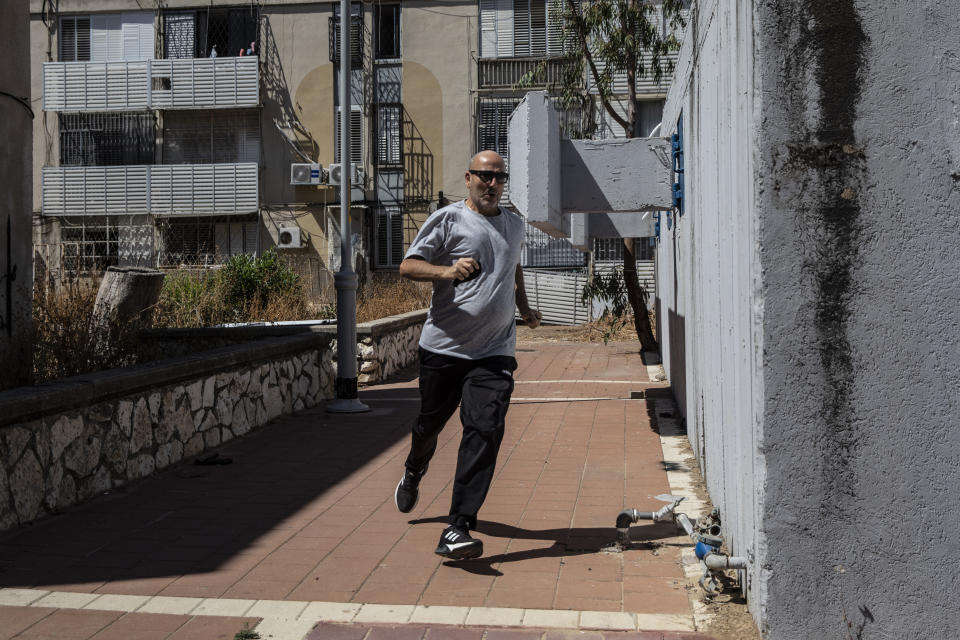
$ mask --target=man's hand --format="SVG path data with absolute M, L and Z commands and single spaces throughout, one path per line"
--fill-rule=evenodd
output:
M 524 311 L 521 311 L 521 320 L 529 327 L 534 329 L 538 327 L 542 318 L 542 314 L 538 311 L 533 309 L 528 308 Z
M 479 263 L 472 258 L 460 258 L 452 265 L 446 268 L 442 277 L 447 280 L 465 280 L 475 271 L 479 268 Z

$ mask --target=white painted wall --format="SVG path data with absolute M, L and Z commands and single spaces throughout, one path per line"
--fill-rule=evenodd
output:
M 695 7 L 663 121 L 673 127 L 682 110 L 685 131 L 687 213 L 669 230 L 663 225 L 657 256 L 659 317 L 665 365 L 713 499 L 721 509 L 731 551 L 752 561 L 746 579 L 751 610 L 768 638 L 960 638 L 954 574 L 960 557 L 954 541 L 960 510 L 960 392 L 960 228 L 956 213 L 960 208 L 960 28 L 952 1 L 932 0 L 900 6 L 846 0 L 749 4 L 706 0 Z

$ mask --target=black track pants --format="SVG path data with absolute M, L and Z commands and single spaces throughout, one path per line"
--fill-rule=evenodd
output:
M 469 360 L 443 355 L 420 349 L 420 374 L 419 383 L 421 402 L 420 414 L 413 429 L 411 449 L 405 464 L 410 471 L 419 472 L 429 463 L 436 449 L 438 436 L 459 404 L 463 433 L 460 445 L 448 523 L 475 529 L 478 512 L 486 497 L 494 473 L 497 456 L 504 432 L 505 418 L 514 386 L 513 375 L 518 363 L 512 356 L 497 356 L 476 360 Z

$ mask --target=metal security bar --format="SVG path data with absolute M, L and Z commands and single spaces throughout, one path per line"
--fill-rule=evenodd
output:
M 115 112 L 94 113 L 65 113 L 59 115 L 60 153 L 60 166 L 107 166 L 151 164 L 154 160 L 156 133 L 155 118 L 152 112 L 119 113 Z
M 479 89 L 491 89 L 512 88 L 518 85 L 526 75 L 530 73 L 529 83 L 525 83 L 526 90 L 557 86 L 561 84 L 565 74 L 571 63 L 565 58 L 507 58 L 479 59 L 478 66 Z

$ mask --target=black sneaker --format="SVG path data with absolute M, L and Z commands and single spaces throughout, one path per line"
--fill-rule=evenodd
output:
M 426 467 L 419 473 L 415 473 L 409 470 L 405 470 L 404 474 L 397 486 L 395 492 L 395 502 L 399 511 L 403 513 L 408 513 L 414 509 L 419 499 L 419 483 L 426 471 Z
M 454 560 L 461 560 L 475 558 L 481 556 L 483 552 L 483 546 L 482 541 L 470 537 L 469 532 L 463 528 L 451 525 L 444 530 L 435 553 Z

